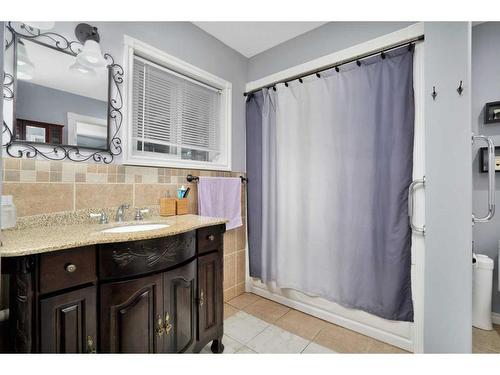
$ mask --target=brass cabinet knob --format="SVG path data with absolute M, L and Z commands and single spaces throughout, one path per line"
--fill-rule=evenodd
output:
M 161 337 L 164 332 L 164 328 L 163 323 L 161 316 L 158 316 L 157 325 L 156 331 L 157 335 Z
M 214 241 L 215 240 L 215 236 L 212 234 L 211 234 L 207 237 L 209 241 Z
M 70 264 L 72 263 L 65 265 L 65 270 L 70 273 L 71 273 L 75 272 L 77 268 L 75 264 Z
M 94 345 L 94 341 L 92 336 L 87 336 L 87 353 L 92 354 L 96 353 L 96 350 Z

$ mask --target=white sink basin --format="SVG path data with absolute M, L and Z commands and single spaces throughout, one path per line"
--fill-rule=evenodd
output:
M 167 224 L 138 224 L 134 225 L 120 226 L 102 230 L 101 232 L 104 233 L 119 233 L 138 232 L 145 231 L 156 230 L 168 227 L 170 226 Z

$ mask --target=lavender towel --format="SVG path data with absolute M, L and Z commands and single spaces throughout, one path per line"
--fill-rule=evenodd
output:
M 242 225 L 241 212 L 241 182 L 240 178 L 210 177 L 200 177 L 198 184 L 198 201 L 199 213 L 201 216 L 220 217 L 230 220 L 226 225 L 227 230 L 236 228 Z

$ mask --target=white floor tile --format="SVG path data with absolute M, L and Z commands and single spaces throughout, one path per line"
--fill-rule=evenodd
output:
M 211 346 L 211 342 L 205 346 L 200 352 L 200 354 L 213 354 L 210 348 Z
M 246 344 L 249 348 L 259 353 L 300 353 L 305 349 L 309 342 L 309 341 L 273 325 L 271 325 L 262 332 L 252 339 Z
M 312 342 L 301 352 L 304 354 L 332 354 L 337 353 L 325 347 L 320 345 L 313 342 Z
M 223 354 L 232 354 L 243 348 L 243 344 L 237 341 L 226 335 L 224 335 L 222 341 L 224 348 Z M 203 354 L 213 354 L 211 350 L 211 348 L 212 342 L 211 342 L 205 346 L 201 351 L 200 353 Z
M 244 346 L 243 344 L 233 339 L 227 335 L 224 335 L 223 338 L 222 342 L 224 346 L 224 349 L 223 354 L 231 354 L 236 352 Z
M 235 354 L 257 354 L 256 352 L 246 346 L 244 346 L 238 350 Z
M 224 321 L 224 331 L 226 335 L 232 338 L 243 344 L 245 344 L 256 336 L 269 326 L 268 323 L 242 311 L 238 311 L 237 313 L 231 316 Z

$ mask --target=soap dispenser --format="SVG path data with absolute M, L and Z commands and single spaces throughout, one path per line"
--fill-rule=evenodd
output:
M 12 195 L 2 195 L 1 200 L 1 229 L 5 229 L 12 228 L 16 226 L 17 217 L 16 208 L 14 204 Z

